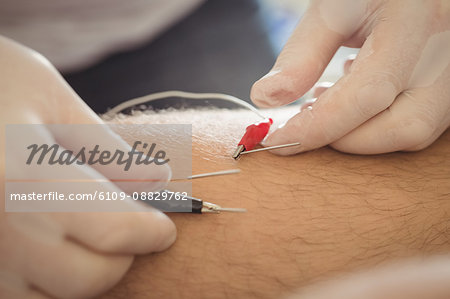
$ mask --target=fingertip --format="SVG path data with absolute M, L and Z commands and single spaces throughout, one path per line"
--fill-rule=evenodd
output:
M 126 249 L 120 247 L 114 251 L 119 252 L 124 251 L 136 254 L 145 254 L 164 251 L 172 245 L 176 239 L 177 233 L 176 227 L 172 220 L 167 215 L 160 211 L 150 207 L 146 212 L 136 212 L 134 217 L 138 217 L 139 219 L 137 223 L 139 223 L 140 227 L 135 227 L 136 233 L 133 235 L 127 236 L 130 240 L 129 243 L 130 248 Z M 118 239 L 126 240 L 128 238 L 126 237 Z
M 177 236 L 177 232 L 176 227 L 172 220 L 165 214 L 156 210 L 153 216 L 158 223 L 156 227 L 158 234 L 159 234 L 152 251 L 158 252 L 165 250 L 171 246 L 175 241 Z
M 322 146 L 328 144 L 326 141 L 326 136 L 323 135 L 323 130 L 315 116 L 313 107 L 310 106 L 291 117 L 288 121 L 280 126 L 267 137 L 263 144 L 265 146 L 286 145 L 284 144 L 300 143 L 300 145 L 270 151 L 279 155 L 290 155 L 311 150 Z
M 157 191 L 161 190 L 167 186 L 172 177 L 172 172 L 171 168 L 168 164 L 165 164 L 156 166 L 155 165 L 156 169 L 150 176 L 154 177 L 155 181 L 150 187 L 151 191 Z
M 262 145 L 265 147 L 287 144 L 298 142 L 299 141 L 294 139 L 296 138 L 292 138 L 284 132 L 283 125 L 270 134 L 263 143 Z M 278 149 L 270 150 L 269 152 L 276 155 L 285 156 L 293 155 L 304 151 L 305 150 L 301 144 L 298 146 L 296 146 Z
M 298 72 L 294 72 L 277 70 L 272 70 L 252 85 L 250 96 L 253 102 L 258 106 L 263 108 L 267 108 L 285 105 L 300 98 L 305 93 L 305 88 L 301 82 L 299 82 L 301 76 Z

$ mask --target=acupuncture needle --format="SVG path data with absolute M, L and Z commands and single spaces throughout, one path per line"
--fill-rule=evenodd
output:
M 231 212 L 235 212 L 242 213 L 248 210 L 241 208 L 225 208 L 215 204 L 198 199 L 193 197 L 187 196 L 188 201 L 191 201 L 192 207 L 192 213 L 210 213 Z M 238 173 L 240 172 L 240 169 L 231 169 L 229 170 L 220 171 L 193 175 L 189 176 L 188 179 L 194 179 L 215 176 L 226 175 Z
M 219 205 L 208 202 L 203 201 L 199 199 L 193 197 L 189 197 L 192 201 L 192 213 L 215 213 L 226 212 L 243 213 L 247 212 L 247 210 L 243 208 L 227 208 L 219 206 Z M 198 208 L 194 208 L 194 202 L 197 202 L 199 206 Z
M 260 148 L 247 151 L 244 151 L 240 152 L 238 157 L 241 155 L 243 155 L 257 152 L 270 150 L 284 148 L 296 146 L 300 145 L 300 142 L 295 142 L 297 143 L 293 143 L 280 145 L 273 146 Z
M 194 213 L 196 214 L 209 213 L 232 212 L 237 213 L 243 213 L 248 211 L 243 208 L 230 208 L 222 207 L 216 204 L 210 203 L 194 197 L 188 196 L 183 196 L 183 200 L 177 200 L 173 201 L 171 200 L 154 202 L 155 206 L 154 207 L 165 212 L 171 212 Z M 185 179 L 195 179 L 213 176 L 226 175 L 238 173 L 241 171 L 238 169 L 230 169 L 221 171 L 191 175 Z M 174 192 L 167 190 L 163 190 L 159 192 L 175 193 Z M 152 205 L 150 201 L 142 200 L 146 203 Z
M 181 200 L 162 200 L 154 201 L 142 200 L 143 202 L 152 206 L 164 212 L 195 213 L 193 214 L 211 213 L 230 212 L 239 213 L 243 213 L 248 211 L 243 208 L 226 208 L 216 204 L 204 201 L 200 199 L 191 196 L 183 195 Z M 163 190 L 157 193 L 174 193 L 174 192 L 167 190 Z
M 224 175 L 235 174 L 240 172 L 240 169 L 231 169 L 229 170 L 218 171 L 216 172 L 205 173 L 194 175 L 189 176 L 185 179 L 194 179 L 207 177 Z

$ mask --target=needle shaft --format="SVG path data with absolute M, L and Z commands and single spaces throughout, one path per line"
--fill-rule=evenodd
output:
M 224 212 L 232 212 L 243 213 L 247 212 L 247 210 L 243 208 L 228 208 L 220 207 L 216 209 L 217 211 Z
M 296 143 L 286 144 L 282 145 L 278 145 L 269 147 L 265 147 L 257 149 L 246 151 L 241 152 L 240 155 L 242 155 L 257 152 L 263 151 L 276 149 L 289 147 L 301 145 L 300 144 L 299 142 Z

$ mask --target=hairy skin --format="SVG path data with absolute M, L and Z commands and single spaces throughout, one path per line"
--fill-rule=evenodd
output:
M 177 298 L 277 298 L 309 283 L 341 273 L 394 260 L 401 257 L 421 256 L 445 252 L 449 250 L 450 173 L 450 132 L 448 131 L 431 147 L 419 152 L 367 156 L 347 155 L 325 148 L 295 156 L 279 157 L 266 152 L 245 156 L 236 162 L 229 156 L 245 127 L 255 119 L 252 113 L 244 111 L 185 111 L 136 116 L 116 121 L 124 123 L 193 123 L 193 174 L 239 167 L 242 172 L 233 176 L 207 178 L 193 181 L 193 196 L 228 207 L 241 207 L 249 209 L 246 214 L 196 215 L 169 214 L 177 226 L 178 239 L 170 249 L 161 253 L 138 257 L 125 278 L 104 298 Z M 278 120 L 292 114 L 293 107 L 267 113 Z M 141 138 L 142 132 L 126 132 L 130 137 Z

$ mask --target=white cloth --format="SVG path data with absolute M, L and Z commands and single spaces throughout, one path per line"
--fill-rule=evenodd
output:
M 59 69 L 65 71 L 81 69 L 97 61 L 110 53 L 135 47 L 142 43 L 151 39 L 193 10 L 203 0 L 59 0 L 0 0 L 0 34 L 13 39 L 39 52 L 45 56 Z

